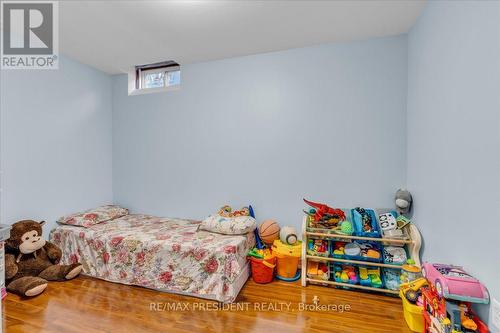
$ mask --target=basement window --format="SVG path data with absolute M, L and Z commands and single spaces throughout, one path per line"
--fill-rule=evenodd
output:
M 129 74 L 129 95 L 139 94 L 153 92 L 159 92 L 168 90 L 172 90 L 180 85 L 180 65 L 173 61 L 165 61 L 165 62 L 136 66 L 133 69 Z

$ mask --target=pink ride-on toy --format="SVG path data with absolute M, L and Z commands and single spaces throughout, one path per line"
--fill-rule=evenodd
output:
M 436 291 L 440 297 L 467 302 L 487 304 L 489 303 L 489 295 L 487 290 L 481 282 L 464 271 L 463 267 L 443 264 L 424 263 L 422 269 L 422 273 L 427 280 L 435 286 Z

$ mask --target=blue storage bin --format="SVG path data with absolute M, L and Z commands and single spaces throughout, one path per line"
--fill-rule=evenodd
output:
M 385 246 L 383 249 L 383 262 L 386 264 L 398 265 L 400 266 L 406 264 L 407 260 L 409 256 L 405 248 L 404 247 L 394 246 Z
M 331 280 L 334 280 L 335 282 L 351 284 L 359 284 L 359 275 L 357 269 L 358 268 L 353 265 L 344 265 L 332 264 L 330 267 Z M 345 268 L 350 268 L 350 269 L 354 274 L 353 278 L 342 279 L 339 275 L 344 269 Z M 339 274 L 335 274 L 338 272 Z
M 351 213 L 354 226 L 354 234 L 357 236 L 367 237 L 380 238 L 381 234 L 378 223 L 378 219 L 376 214 L 374 210 L 370 209 L 365 209 L 366 213 L 371 217 L 371 225 L 372 231 L 368 232 L 363 230 L 363 223 L 362 216 L 359 212 L 354 209 L 351 209 Z
M 331 257 L 339 259 L 346 259 L 346 258 L 345 254 L 335 254 L 335 249 L 336 249 L 340 246 L 346 246 L 344 245 L 348 243 L 347 242 L 341 241 L 337 241 L 331 240 L 330 242 L 330 246 L 329 250 L 330 256 Z
M 401 271 L 397 269 L 383 268 L 382 270 L 382 274 L 384 279 L 384 283 L 386 288 L 392 290 L 399 290 L 400 288 L 400 283 L 401 285 L 400 279 Z
M 355 241 L 351 243 L 357 244 L 359 245 L 361 249 L 369 247 L 373 250 L 378 252 L 381 255 L 377 258 L 373 257 L 369 257 L 365 255 L 362 254 L 363 250 L 359 255 L 352 255 L 344 254 L 345 259 L 355 260 L 362 261 L 367 261 L 381 263 L 383 260 L 383 247 L 379 242 L 361 241 Z
M 363 266 L 359 265 L 361 266 L 358 266 L 359 277 L 359 281 L 360 285 L 375 288 L 384 288 L 385 285 L 383 273 L 380 267 Z M 380 278 L 380 283 L 378 284 L 374 284 L 370 278 L 369 275 L 369 271 L 378 271 L 378 275 Z M 363 280 L 362 275 L 362 270 L 365 269 L 368 271 L 368 278 Z

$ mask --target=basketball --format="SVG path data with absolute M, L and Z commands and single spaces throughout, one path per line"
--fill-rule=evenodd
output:
M 276 221 L 272 220 L 265 220 L 260 224 L 259 229 L 259 235 L 262 241 L 267 244 L 270 245 L 277 239 L 279 238 L 280 231 L 280 227 L 278 223 Z

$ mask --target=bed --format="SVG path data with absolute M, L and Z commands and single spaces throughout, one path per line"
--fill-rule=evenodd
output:
M 109 221 L 86 227 L 61 224 L 51 231 L 49 239 L 63 250 L 62 264 L 66 264 L 78 262 L 83 263 L 83 274 L 113 282 L 150 288 L 162 291 L 194 296 L 224 302 L 233 302 L 249 276 L 249 269 L 245 256 L 255 243 L 253 232 L 246 235 L 224 235 L 198 230 L 199 221 L 132 214 Z

